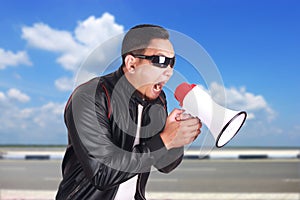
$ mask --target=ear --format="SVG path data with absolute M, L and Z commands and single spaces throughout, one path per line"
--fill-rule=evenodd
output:
M 129 73 L 134 73 L 136 65 L 136 58 L 133 56 L 129 54 L 129 55 L 126 56 L 124 62 L 125 60 L 125 67 Z

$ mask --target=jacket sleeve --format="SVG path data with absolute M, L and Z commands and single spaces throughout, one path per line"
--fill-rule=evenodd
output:
M 164 173 L 168 173 L 174 170 L 181 162 L 182 161 L 184 152 L 183 151 L 183 147 L 179 147 L 179 148 L 169 150 L 167 154 L 161 157 L 154 165 L 159 171 Z
M 148 146 L 152 147 L 156 147 L 151 150 L 152 152 L 158 150 L 158 149 L 162 150 L 163 149 L 165 153 L 157 160 L 155 161 L 154 166 L 156 168 L 161 172 L 166 173 L 168 173 L 175 169 L 181 162 L 183 158 L 184 151 L 183 147 L 176 148 L 169 150 L 167 150 L 160 136 L 160 134 L 156 134 L 150 141 L 146 142 Z M 168 116 L 167 107 L 167 103 L 165 95 L 163 91 L 161 94 L 161 98 L 163 102 L 165 109 L 165 116 Z
M 74 148 L 75 153 L 85 172 L 86 176 L 90 179 L 94 186 L 101 190 L 108 189 L 125 181 L 136 175 L 137 173 L 148 172 L 153 165 L 169 152 L 166 149 L 161 147 L 161 143 L 155 143 L 161 139 L 157 137 L 152 138 L 150 142 L 135 146 L 133 152 L 125 151 L 112 142 L 112 131 L 108 117 L 108 112 L 107 97 L 104 91 L 99 90 L 96 83 L 92 83 L 78 88 L 73 94 L 65 110 L 65 122 L 67 126 L 70 140 Z M 95 99 L 95 94 L 97 90 L 97 102 Z

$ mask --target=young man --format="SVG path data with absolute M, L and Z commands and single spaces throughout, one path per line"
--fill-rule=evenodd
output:
M 63 179 L 60 184 L 56 199 L 101 200 L 135 200 L 145 199 L 145 188 L 152 166 L 164 173 L 168 173 L 177 167 L 182 160 L 183 152 L 183 146 L 192 142 L 200 133 L 201 123 L 199 119 L 184 116 L 183 110 L 175 109 L 168 115 L 165 95 L 162 89 L 172 75 L 175 62 L 174 48 L 169 40 L 169 33 L 164 28 L 154 25 L 139 25 L 129 30 L 123 39 L 122 48 L 122 65 L 117 71 L 104 76 L 95 78 L 77 88 L 70 97 L 65 109 L 65 122 L 68 129 L 68 146 L 62 164 Z

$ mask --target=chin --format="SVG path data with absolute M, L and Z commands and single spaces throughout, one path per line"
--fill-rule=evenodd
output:
M 147 97 L 148 100 L 154 100 L 158 98 L 159 96 L 160 95 L 156 96 Z
M 158 93 L 157 91 L 154 95 L 153 92 L 151 95 L 147 95 L 147 98 L 150 100 L 154 100 L 158 98 L 161 92 Z
M 161 84 L 160 87 L 157 87 L 157 83 L 156 85 L 151 85 L 153 86 L 148 87 L 145 93 L 146 98 L 149 100 L 154 100 L 158 98 L 162 91 L 162 87 L 163 88 Z

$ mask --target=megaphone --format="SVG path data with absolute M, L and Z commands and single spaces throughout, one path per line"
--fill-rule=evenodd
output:
M 238 132 L 243 125 L 246 119 L 247 115 L 246 111 L 236 111 L 225 108 L 214 102 L 210 95 L 198 86 L 194 84 L 183 83 L 176 87 L 175 94 L 175 98 L 179 101 L 180 105 L 185 112 L 199 118 L 208 128 L 216 141 L 216 147 L 220 148 L 227 144 Z

